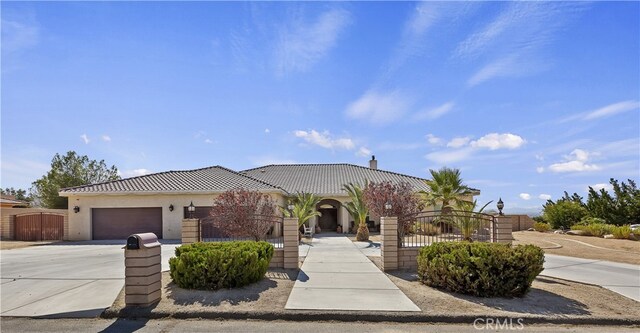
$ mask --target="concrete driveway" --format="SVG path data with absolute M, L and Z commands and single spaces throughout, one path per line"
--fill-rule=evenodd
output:
M 602 260 L 595 260 L 545 254 L 544 271 L 540 274 L 548 276 L 601 286 L 602 287 L 613 291 L 622 295 L 640 302 L 640 266 L 628 264 L 611 262 Z
M 1 316 L 58 317 L 95 317 L 112 304 L 124 285 L 124 240 L 116 241 L 100 241 L 68 242 L 17 249 L 0 251 L 0 284 Z M 181 245 L 177 242 L 163 241 L 162 250 L 162 270 L 169 270 L 168 259 L 173 256 L 175 247 Z

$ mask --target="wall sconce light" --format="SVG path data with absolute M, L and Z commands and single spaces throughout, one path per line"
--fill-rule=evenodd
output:
M 504 204 L 502 200 L 501 201 L 501 197 L 497 203 L 497 207 L 499 211 L 499 215 L 502 216 L 504 215 L 502 211 L 503 207 L 504 209 Z
M 189 216 L 191 216 L 188 218 L 193 219 L 193 214 L 195 211 L 195 207 L 192 201 L 191 201 L 190 205 L 188 207 Z
M 174 210 L 174 207 L 172 203 L 169 207 L 169 210 L 172 211 Z
M 78 206 L 74 206 L 73 209 L 74 212 L 77 213 L 80 211 L 80 207 Z

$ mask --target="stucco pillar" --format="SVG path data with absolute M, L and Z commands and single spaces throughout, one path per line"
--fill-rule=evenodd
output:
M 299 253 L 299 234 L 297 220 L 296 218 L 284 218 L 283 224 L 284 236 L 284 269 L 298 269 Z
M 381 236 L 382 240 L 381 249 L 381 259 L 383 271 L 389 271 L 398 269 L 398 228 L 397 217 L 380 217 L 381 225 Z
M 508 216 L 496 216 L 495 231 L 491 233 L 493 238 L 492 240 L 493 242 L 502 243 L 506 243 L 511 244 L 513 239 L 512 234 L 512 217 Z
M 201 241 L 200 226 L 199 219 L 183 219 L 182 222 L 182 237 L 181 237 L 183 245 L 189 244 Z
M 161 296 L 161 244 L 159 243 L 156 235 L 152 233 L 143 233 L 130 236 L 125 247 L 125 302 L 127 306 L 147 306 L 158 301 Z
M 341 205 L 339 208 L 340 216 L 340 224 L 342 227 L 342 232 L 344 233 L 348 233 L 349 231 L 349 223 L 350 217 L 349 213 L 345 207 Z

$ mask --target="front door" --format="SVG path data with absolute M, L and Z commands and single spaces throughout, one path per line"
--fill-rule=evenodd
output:
M 318 218 L 318 222 L 320 227 L 322 231 L 336 231 L 337 227 L 337 208 L 326 208 L 317 210 L 323 215 Z

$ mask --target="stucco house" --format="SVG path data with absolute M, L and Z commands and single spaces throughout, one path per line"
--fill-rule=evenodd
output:
M 323 198 L 316 208 L 322 213 L 321 217 L 310 220 L 311 226 L 319 225 L 321 229 L 335 231 L 339 224 L 344 232 L 348 231 L 351 219 L 347 211 L 341 204 L 350 200 L 342 186 L 350 182 L 363 184 L 365 179 L 373 182 L 390 181 L 394 183 L 407 182 L 413 186 L 416 191 L 427 190 L 425 179 L 378 169 L 374 156 L 367 167 L 350 164 L 303 164 L 269 165 L 238 172 L 219 166 L 183 171 L 169 171 L 102 183 L 62 189 L 59 195 L 69 197 L 69 239 L 76 240 L 105 239 L 122 239 L 133 233 L 150 231 L 165 239 L 180 239 L 182 218 L 188 217 L 187 207 L 192 201 L 196 208 L 195 217 L 206 217 L 215 196 L 230 189 L 239 188 L 258 191 L 269 195 L 279 204 L 285 206 L 288 197 L 298 192 L 315 193 Z

